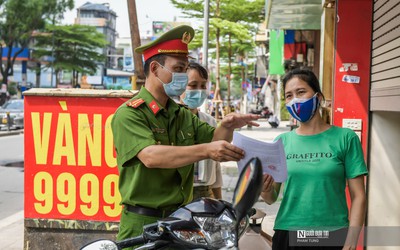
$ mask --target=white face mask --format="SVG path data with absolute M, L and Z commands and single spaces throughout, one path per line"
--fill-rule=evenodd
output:
M 183 92 L 185 92 L 187 84 L 188 84 L 188 77 L 187 73 L 182 73 L 172 72 L 165 67 L 163 65 L 159 64 L 161 67 L 172 74 L 172 79 L 170 83 L 164 83 L 161 79 L 157 77 L 157 78 L 163 85 L 166 94 L 170 97 L 180 96 Z

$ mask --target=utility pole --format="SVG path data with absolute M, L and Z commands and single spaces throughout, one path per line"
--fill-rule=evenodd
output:
M 216 36 L 216 83 L 213 101 L 216 104 L 215 119 L 218 120 L 220 119 L 219 112 L 219 108 L 221 108 L 222 117 L 222 119 L 224 115 L 223 112 L 223 101 L 221 100 L 220 91 L 220 40 L 219 42 L 220 36 L 220 30 L 218 27 L 215 34 Z M 220 16 L 220 0 L 216 0 L 216 8 L 215 13 L 217 18 L 221 17 Z
M 204 5 L 204 22 L 203 41 L 203 52 L 202 63 L 205 68 L 208 69 L 208 48 L 209 30 L 209 0 L 205 0 Z
M 53 88 L 53 81 L 54 65 L 54 30 L 53 28 L 52 35 L 52 44 L 51 59 L 51 80 L 50 87 Z M 56 87 L 58 87 L 57 85 Z
M 205 0 L 204 5 L 204 22 L 203 37 L 203 41 L 202 60 L 202 64 L 208 71 L 208 50 L 209 30 L 209 0 Z M 207 112 L 207 108 L 208 104 L 209 103 L 205 102 L 200 106 L 200 111 L 205 112 Z
M 138 25 L 137 15 L 136 4 L 135 0 L 127 0 L 128 11 L 128 15 L 130 24 L 131 44 L 133 57 L 134 61 L 134 70 L 136 78 L 136 82 L 140 85 L 144 83 L 145 79 L 142 56 L 141 54 L 137 54 L 134 50 L 136 48 L 140 46 L 141 45 L 140 36 Z M 136 89 L 139 89 L 139 85 L 133 84 L 137 86 Z

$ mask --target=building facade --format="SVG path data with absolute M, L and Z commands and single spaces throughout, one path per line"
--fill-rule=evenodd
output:
M 107 58 L 105 62 L 99 62 L 98 70 L 95 76 L 88 76 L 87 79 L 88 83 L 94 85 L 103 85 L 103 79 L 104 73 L 107 68 L 117 68 L 116 45 L 116 40 L 118 36 L 116 29 L 116 20 L 117 16 L 115 12 L 111 10 L 108 3 L 99 4 L 95 3 L 88 2 L 78 8 L 77 9 L 77 17 L 75 20 L 75 24 L 86 25 L 91 26 L 95 26 L 98 32 L 103 33 L 108 43 L 108 45 L 104 48 L 102 52 Z
M 400 200 L 393 198 L 398 196 L 397 192 L 400 188 L 400 135 L 399 131 L 400 113 L 400 2 L 396 0 L 316 0 L 292 1 L 266 0 L 267 12 L 267 28 L 278 29 L 308 30 L 313 28 L 321 31 L 320 65 L 319 76 L 322 85 L 323 93 L 332 99 L 330 114 L 332 124 L 353 129 L 358 134 L 362 144 L 370 176 L 366 178 L 367 204 L 366 229 L 362 237 L 365 241 L 356 249 L 398 249 L 400 242 L 399 237 L 387 237 L 391 235 L 399 235 L 400 217 Z
M 77 9 L 77 17 L 74 23 L 82 25 L 95 26 L 98 32 L 104 34 L 109 45 L 103 49 L 103 53 L 108 56 L 116 54 L 116 39 L 118 35 L 116 31 L 116 20 L 117 16 L 115 12 L 111 10 L 108 3 L 99 4 L 95 4 L 88 2 L 83 5 Z M 108 68 L 112 68 L 116 67 L 116 61 L 112 57 L 108 57 L 105 66 Z

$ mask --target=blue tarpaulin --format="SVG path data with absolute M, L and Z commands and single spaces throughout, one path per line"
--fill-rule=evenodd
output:
M 19 53 L 16 59 L 17 60 L 28 60 L 29 58 L 29 50 L 28 48 L 24 48 L 21 53 Z M 7 58 L 9 51 L 8 47 L 3 47 L 2 56 L 3 59 Z M 11 53 L 11 57 L 12 57 L 21 49 L 17 47 L 13 47 Z

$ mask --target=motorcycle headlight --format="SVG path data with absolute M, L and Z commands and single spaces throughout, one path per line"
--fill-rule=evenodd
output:
M 194 221 L 200 226 L 200 230 L 194 230 L 190 231 L 186 230 L 174 230 L 173 233 L 180 239 L 191 243 L 198 244 L 206 246 L 217 249 L 225 247 L 232 247 L 235 243 L 236 235 L 234 234 L 236 221 L 233 216 L 228 210 L 224 210 L 220 216 L 216 217 L 197 216 L 193 216 Z M 239 228 L 239 238 L 248 226 L 248 219 L 246 218 L 241 221 Z

